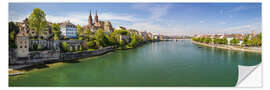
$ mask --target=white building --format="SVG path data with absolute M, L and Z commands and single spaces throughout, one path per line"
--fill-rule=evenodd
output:
M 17 57 L 27 57 L 29 52 L 29 38 L 27 33 L 26 35 L 26 33 L 21 31 L 21 32 L 18 33 L 16 37 L 17 51 L 17 55 L 16 53 Z
M 66 36 L 68 38 L 77 38 L 77 29 L 76 25 L 75 25 L 71 23 L 69 22 L 71 21 L 66 21 L 68 22 L 60 23 L 60 26 L 61 30 L 60 28 L 61 34 L 61 35 Z

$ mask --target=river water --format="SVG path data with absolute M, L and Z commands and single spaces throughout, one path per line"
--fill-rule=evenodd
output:
M 189 40 L 179 40 L 177 41 L 165 41 L 149 43 L 135 49 L 123 50 L 119 50 L 105 54 L 105 55 L 89 58 L 81 59 L 80 62 L 72 63 L 65 63 L 61 65 L 28 72 L 26 74 L 13 77 L 9 77 L 9 86 L 235 86 L 238 78 L 238 65 L 251 66 L 261 63 L 261 54 L 227 50 L 205 47 L 199 48 Z

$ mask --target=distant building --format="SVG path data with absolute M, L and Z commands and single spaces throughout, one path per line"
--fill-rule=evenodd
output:
M 29 37 L 27 33 L 22 31 L 21 31 L 17 34 L 16 38 L 17 50 L 17 57 L 27 57 L 29 52 Z
M 153 38 L 156 40 L 160 40 L 160 36 L 158 35 L 153 35 Z
M 71 23 L 69 22 L 71 21 L 67 21 L 63 23 L 60 23 L 60 26 L 61 30 L 60 28 L 61 34 L 61 35 L 66 36 L 68 38 L 77 38 L 77 29 L 76 25 L 75 25 Z
M 127 30 L 126 27 L 120 26 L 118 27 L 116 28 L 118 29 Z
M 113 32 L 113 28 L 111 24 L 111 22 L 107 21 L 104 23 L 104 31 L 107 32 Z

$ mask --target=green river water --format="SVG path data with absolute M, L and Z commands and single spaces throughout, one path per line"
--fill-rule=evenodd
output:
M 76 63 L 66 63 L 56 66 L 28 72 L 23 75 L 9 77 L 9 86 L 235 86 L 238 78 L 238 65 L 251 66 L 261 63 L 261 54 L 227 50 L 205 47 L 199 48 L 189 40 L 178 41 L 165 41 L 149 43 L 135 49 L 123 50 L 118 50 L 105 54 L 105 55 L 83 59 Z

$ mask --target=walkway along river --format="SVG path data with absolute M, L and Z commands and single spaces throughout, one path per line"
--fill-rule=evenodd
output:
M 70 63 L 66 63 L 56 66 L 28 72 L 24 75 L 9 77 L 9 86 L 233 86 L 236 84 L 238 75 L 238 69 L 237 65 L 241 65 L 250 66 L 259 64 L 261 61 L 261 54 L 257 53 L 252 53 L 237 51 L 233 51 L 214 48 L 204 47 L 200 48 L 196 45 L 191 43 L 191 40 L 179 40 L 177 41 L 165 41 L 149 43 L 139 48 L 126 50 L 118 50 L 106 54 L 102 56 L 81 59 L 80 62 Z

